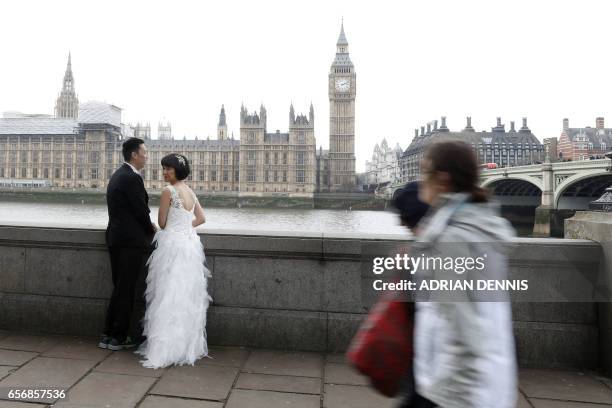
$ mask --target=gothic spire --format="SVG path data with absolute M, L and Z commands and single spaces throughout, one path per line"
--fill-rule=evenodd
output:
M 341 30 L 337 43 L 338 46 L 345 45 L 343 46 L 348 46 L 348 42 L 345 35 L 343 24 L 343 19 L 341 25 Z
M 342 21 L 340 33 L 337 43 L 336 51 L 336 55 L 333 63 L 332 64 L 332 72 L 343 72 L 349 71 L 354 67 L 350 59 L 348 46 L 348 42 L 345 34 L 343 22 Z M 341 71 L 334 68 L 339 68 L 342 67 Z
M 312 101 L 310 105 L 309 118 L 309 122 L 312 126 L 314 122 L 314 108 L 312 103 Z
M 218 125 L 219 127 L 223 126 L 227 126 L 226 123 L 226 115 L 225 111 L 224 106 L 223 104 L 222 106 L 219 118 L 219 123 Z
M 79 103 L 76 95 L 71 64 L 71 53 L 69 52 L 68 60 L 61 92 L 56 101 L 55 112 L 55 116 L 62 118 L 77 118 L 78 116 Z
M 73 90 L 74 88 L 74 81 L 71 64 L 71 52 L 69 52 L 69 55 L 63 83 L 63 91 L 67 91 L 69 92 Z

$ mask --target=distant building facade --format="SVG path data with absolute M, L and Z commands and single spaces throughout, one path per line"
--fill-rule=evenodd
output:
M 160 122 L 158 125 L 158 139 L 161 140 L 173 140 L 172 132 L 170 123 L 168 122 L 164 124 Z
M 604 154 L 612 149 L 612 129 L 604 127 L 604 117 L 598 117 L 594 128 L 588 126 L 581 128 L 569 128 L 569 119 L 563 119 L 563 127 L 558 144 L 558 156 L 560 160 L 586 160 L 596 158 L 602 158 Z
M 142 139 L 146 141 L 151 140 L 151 127 L 149 123 L 143 124 L 142 125 L 139 121 L 133 129 L 133 136 Z
M 440 128 L 437 120 L 430 123 L 425 127 L 421 127 L 420 134 L 417 128 L 411 143 L 402 155 L 400 160 L 401 174 L 401 181 L 406 182 L 416 180 L 420 177 L 420 162 L 427 147 L 434 142 L 448 140 L 461 140 L 471 145 L 475 152 L 479 164 L 494 163 L 501 167 L 523 165 L 544 162 L 544 147 L 527 126 L 527 119 L 523 117 L 523 126 L 517 131 L 513 122 L 511 122 L 510 130 L 506 131 L 505 126 L 498 116 L 496 126 L 489 131 L 476 132 L 471 122 L 471 117 L 467 118 L 466 127 L 460 131 L 450 131 L 446 125 L 446 118 L 442 116 Z
M 0 179 L 9 180 L 24 187 L 31 185 L 48 187 L 77 188 L 81 187 L 94 188 L 101 187 L 106 184 L 108 172 L 114 169 L 122 160 L 116 149 L 116 141 L 121 138 L 120 108 L 100 102 L 88 102 L 80 105 L 78 120 L 73 118 L 25 117 L 5 117 L 0 120 Z
M 398 143 L 394 148 L 389 147 L 385 138 L 380 145 L 375 145 L 371 160 L 367 160 L 365 165 L 366 169 L 364 182 L 371 185 L 375 184 L 392 183 L 399 181 L 401 178 L 400 161 L 403 151 Z
M 318 191 L 325 192 L 336 192 L 351 191 L 355 189 L 356 182 L 355 177 L 355 108 L 356 86 L 356 73 L 348 52 L 348 42 L 342 25 L 336 48 L 336 56 L 331 66 L 328 81 L 328 92 L 330 104 L 330 122 L 329 149 L 325 155 L 317 158 L 317 169 L 328 168 L 329 177 L 320 177 L 324 184 L 318 184 Z M 323 153 L 320 149 L 319 153 Z
M 150 123 L 121 124 L 121 108 L 105 103 L 91 102 L 79 104 L 69 55 L 61 92 L 56 101 L 54 116 L 8 112 L 0 120 L 0 186 L 75 188 L 105 188 L 113 172 L 123 163 L 121 145 L 126 138 L 137 137 L 146 141 L 150 160 L 141 173 L 146 187 L 150 189 L 161 189 L 164 184 L 160 162 L 162 157 L 171 153 L 183 153 L 190 161 L 192 172 L 187 181 L 196 191 L 225 192 L 256 196 L 279 195 L 311 197 L 315 192 L 353 191 L 355 187 L 355 112 L 356 74 L 348 52 L 348 45 L 342 24 L 328 79 L 330 106 L 330 121 L 329 150 L 317 149 L 314 131 L 314 109 L 311 103 L 308 115 L 296 114 L 292 105 L 289 110 L 289 126 L 286 132 L 268 132 L 266 111 L 263 105 L 258 113 L 249 114 L 243 106 L 240 115 L 240 140 L 235 140 L 228 130 L 226 108 L 222 105 L 217 128 L 216 140 L 185 140 L 175 140 L 170 122 L 158 122 L 157 139 L 153 139 Z
M 292 104 L 289 113 L 289 129 L 288 133 L 282 133 L 278 130 L 273 133 L 267 133 L 267 113 L 265 108 L 262 104 L 259 112 L 249 113 L 245 107 L 241 107 L 240 122 L 240 194 L 258 196 L 277 194 L 312 197 L 316 187 L 315 170 L 316 163 L 315 154 L 316 143 L 314 133 L 314 107 L 310 106 L 309 116 L 301 115 L 296 115 Z

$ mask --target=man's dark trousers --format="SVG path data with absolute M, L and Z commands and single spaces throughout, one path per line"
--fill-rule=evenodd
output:
M 121 247 L 109 247 L 112 273 L 112 279 L 114 288 L 111 296 L 106 318 L 105 330 L 105 334 L 111 337 L 116 338 L 119 342 L 123 342 L 127 336 L 130 324 L 134 302 L 136 283 L 144 268 L 145 256 L 145 251 L 143 248 Z

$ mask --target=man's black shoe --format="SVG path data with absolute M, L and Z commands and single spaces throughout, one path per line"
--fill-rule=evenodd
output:
M 103 349 L 107 349 L 108 347 L 108 345 L 111 339 L 110 337 L 104 334 L 101 337 L 99 344 L 98 342 L 98 347 Z
M 136 344 L 128 335 L 124 341 L 120 342 L 115 338 L 112 338 L 109 342 L 107 347 L 109 350 L 118 351 L 120 350 L 132 348 L 136 346 Z

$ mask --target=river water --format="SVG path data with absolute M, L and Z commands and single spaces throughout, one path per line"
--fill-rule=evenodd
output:
M 206 222 L 202 229 L 263 231 L 298 232 L 341 232 L 405 234 L 407 230 L 400 226 L 397 216 L 389 211 L 362 211 L 307 209 L 238 208 L 205 208 Z M 86 204 L 0 201 L 0 224 L 48 225 L 57 224 L 91 228 L 105 227 L 108 220 L 106 204 Z M 151 219 L 157 223 L 157 207 L 152 207 Z

